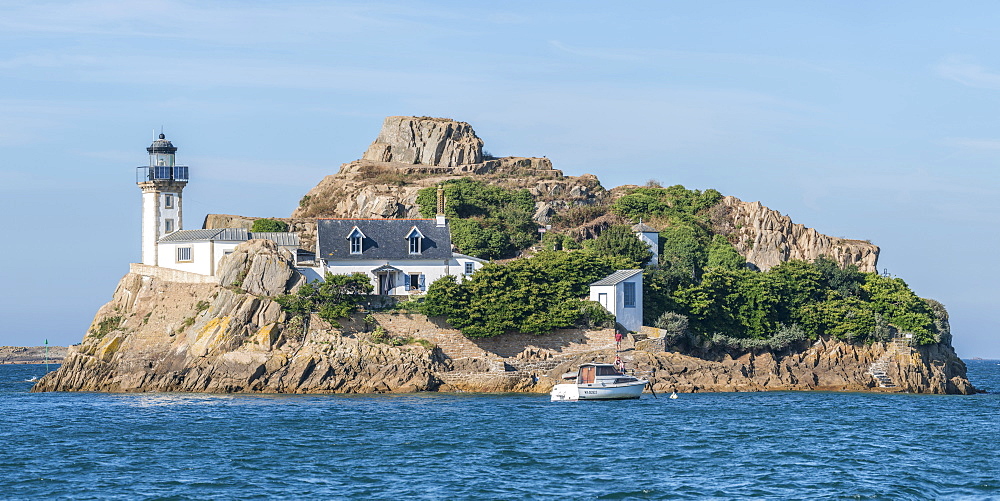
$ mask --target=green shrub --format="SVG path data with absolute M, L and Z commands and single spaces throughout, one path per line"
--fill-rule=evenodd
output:
M 442 186 L 445 196 L 445 215 L 449 218 L 453 244 L 462 253 L 486 259 L 492 259 L 515 256 L 517 252 L 530 246 L 538 240 L 537 225 L 532 219 L 535 207 L 533 198 L 527 190 L 514 190 L 492 185 L 470 178 L 445 181 Z M 432 186 L 419 190 L 416 202 L 423 217 L 434 217 L 437 211 L 437 186 Z
M 547 251 L 530 258 L 516 260 L 506 264 L 487 264 L 468 280 L 458 283 L 454 277 L 446 276 L 431 284 L 422 307 L 427 315 L 446 317 L 448 322 L 469 338 L 491 337 L 510 331 L 541 335 L 558 328 L 572 327 L 580 321 L 586 312 L 591 313 L 594 320 L 600 320 L 600 315 L 592 308 L 584 308 L 585 301 L 581 299 L 589 294 L 589 284 L 609 274 L 612 269 L 606 258 L 587 252 L 551 252 Z
M 123 320 L 123 316 L 117 315 L 115 316 L 107 317 L 99 322 L 96 330 L 91 330 L 90 334 L 97 338 L 102 338 L 107 334 L 116 329 L 120 325 Z
M 266 218 L 264 218 L 255 220 L 251 228 L 251 232 L 287 232 L 289 228 L 288 224 L 282 221 Z
M 362 273 L 356 273 L 349 275 L 337 275 L 327 272 L 322 282 L 318 280 L 303 285 L 293 294 L 281 295 L 274 299 L 290 316 L 303 318 L 312 313 L 317 313 L 319 317 L 336 325 L 339 318 L 346 318 L 352 311 L 356 311 L 361 303 L 366 300 L 366 295 L 371 293 L 373 288 L 368 277 Z

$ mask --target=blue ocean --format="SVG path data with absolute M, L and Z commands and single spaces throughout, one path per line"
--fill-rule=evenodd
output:
M 42 365 L 0 365 L 0 497 L 7 499 L 252 499 L 256 498 L 469 499 L 699 499 L 711 498 L 1000 499 L 1000 361 L 968 361 L 970 380 L 989 393 L 970 396 L 795 392 L 682 394 L 675 400 L 647 395 L 638 401 L 553 403 L 543 394 L 272 395 L 29 393 L 30 378 L 45 373 Z

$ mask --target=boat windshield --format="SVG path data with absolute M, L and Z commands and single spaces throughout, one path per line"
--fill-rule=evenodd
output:
M 617 369 L 612 366 L 597 366 L 597 376 L 618 376 L 622 375 Z

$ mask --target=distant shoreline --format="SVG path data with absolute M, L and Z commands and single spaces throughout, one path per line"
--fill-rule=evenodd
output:
M 0 346 L 0 365 L 13 364 L 45 364 L 47 359 L 49 364 L 61 364 L 68 351 L 68 347 L 62 346 L 36 346 L 32 347 L 10 346 Z

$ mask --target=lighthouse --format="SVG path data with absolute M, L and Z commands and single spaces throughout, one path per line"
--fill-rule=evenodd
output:
M 142 192 L 142 264 L 158 266 L 157 243 L 161 237 L 183 228 L 182 219 L 182 192 L 189 179 L 189 167 L 176 165 L 175 159 L 176 147 L 161 133 L 147 149 L 149 156 L 149 165 L 137 167 L 136 181 Z

